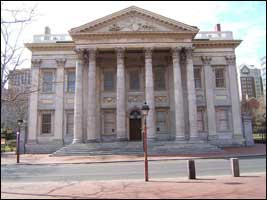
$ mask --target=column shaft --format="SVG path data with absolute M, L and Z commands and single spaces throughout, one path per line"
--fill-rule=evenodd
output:
M 196 106 L 197 108 L 196 101 L 195 89 L 194 80 L 193 64 L 192 53 L 192 49 L 187 49 L 186 52 L 186 64 L 187 82 L 188 100 L 189 119 L 190 141 L 191 139 L 195 139 L 199 137 L 199 134 L 197 128 L 197 111 Z
M 174 48 L 172 52 L 173 62 L 173 70 L 174 90 L 175 110 L 175 120 L 176 136 L 176 140 L 184 140 L 185 138 L 185 129 L 184 118 L 183 99 L 183 93 L 181 76 L 180 59 L 180 51 L 178 48 Z
M 88 83 L 88 114 L 87 133 L 87 137 L 88 141 L 96 141 L 96 58 L 95 53 L 96 55 L 95 49 L 89 49 L 89 56 Z
M 82 56 L 83 52 L 78 52 L 78 59 L 76 62 L 76 66 L 75 85 L 75 90 L 74 109 L 74 132 L 73 143 L 82 143 L 83 138 L 82 125 L 83 109 L 82 90 L 83 81 L 82 77 L 83 71 L 83 60 Z
M 127 139 L 126 132 L 126 121 L 125 94 L 125 75 L 124 56 L 124 49 L 120 48 L 118 49 L 117 50 L 117 96 L 116 107 L 117 109 L 116 122 L 117 136 L 118 140 L 125 140 Z
M 155 113 L 154 94 L 153 72 L 152 65 L 152 50 L 151 48 L 147 48 L 146 50 L 145 48 L 145 91 L 146 101 L 150 109 L 148 113 L 147 120 L 147 135 L 148 139 L 152 139 L 155 138 Z

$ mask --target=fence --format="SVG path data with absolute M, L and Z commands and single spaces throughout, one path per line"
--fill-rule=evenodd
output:
M 265 143 L 266 145 L 266 126 L 264 123 L 263 125 L 253 124 L 253 134 L 254 142 L 257 143 Z

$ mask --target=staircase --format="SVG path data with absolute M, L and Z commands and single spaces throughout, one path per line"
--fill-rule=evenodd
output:
M 53 153 L 52 156 L 72 156 L 70 155 L 76 156 L 83 155 L 81 156 L 89 155 L 87 156 L 94 155 L 143 155 L 143 143 L 139 141 L 137 142 L 107 142 L 95 143 L 75 144 L 71 144 L 64 147 Z M 203 141 L 185 141 L 181 142 L 177 141 L 154 141 L 148 143 L 148 155 L 154 155 L 189 154 L 212 153 L 224 152 L 223 150 L 213 145 L 207 143 Z

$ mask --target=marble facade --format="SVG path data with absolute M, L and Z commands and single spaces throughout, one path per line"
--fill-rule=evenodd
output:
M 41 87 L 42 73 L 49 70 L 55 74 L 54 92 L 46 93 L 39 90 L 31 94 L 30 101 L 28 137 L 26 148 L 29 152 L 52 152 L 67 144 L 96 142 L 129 141 L 136 136 L 136 127 L 141 130 L 142 126 L 140 114 L 140 108 L 145 101 L 151 107 L 147 118 L 148 134 L 149 140 L 164 140 L 195 141 L 201 140 L 220 146 L 232 146 L 245 144 L 242 129 L 236 66 L 235 61 L 235 49 L 242 41 L 234 40 L 228 32 L 214 32 L 215 36 L 201 35 L 198 28 L 178 22 L 143 9 L 132 6 L 123 10 L 70 30 L 71 40 L 65 40 L 60 36 L 54 40 L 50 34 L 47 39 L 37 37 L 35 42 L 25 44 L 32 53 L 32 88 L 37 89 Z M 228 128 L 225 130 L 218 130 L 218 117 L 215 109 L 225 108 L 227 112 Z M 42 134 L 42 113 L 51 112 L 51 130 L 49 134 Z M 215 71 L 217 67 L 223 69 L 225 80 L 225 88 L 215 88 Z M 164 89 L 155 89 L 155 69 L 164 68 Z M 109 91 L 104 90 L 104 75 L 106 71 L 114 74 L 114 87 Z M 75 92 L 66 91 L 67 74 L 70 70 L 75 72 Z M 135 90 L 130 89 L 130 71 L 138 71 L 139 88 Z M 69 112 L 73 113 L 73 134 L 67 134 L 67 120 L 65 115 Z M 199 67 L 201 78 L 201 88 L 195 88 L 194 69 Z M 203 110 L 203 128 L 199 131 L 198 116 L 199 109 Z M 159 111 L 164 117 L 162 128 L 159 119 Z M 199 35 L 206 38 L 197 38 Z

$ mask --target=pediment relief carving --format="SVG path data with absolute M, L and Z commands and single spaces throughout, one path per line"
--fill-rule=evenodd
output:
M 70 30 L 70 34 L 89 33 L 102 33 L 109 32 L 107 33 L 122 32 L 138 32 L 148 31 L 153 32 L 151 31 L 160 32 L 179 32 L 179 31 L 196 33 L 199 29 L 196 27 L 188 25 L 182 23 L 151 12 L 134 6 L 130 7 L 102 18 Z

